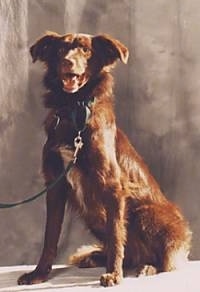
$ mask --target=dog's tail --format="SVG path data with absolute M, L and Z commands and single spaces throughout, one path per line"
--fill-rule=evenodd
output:
M 69 257 L 68 263 L 72 265 L 73 265 L 77 266 L 81 268 L 85 268 L 100 267 L 105 266 L 106 262 L 106 256 L 104 251 L 103 246 L 99 245 L 84 245 L 77 249 L 77 251 Z

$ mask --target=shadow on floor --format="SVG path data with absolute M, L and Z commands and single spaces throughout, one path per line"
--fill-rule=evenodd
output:
M 104 268 L 81 269 L 74 267 L 67 267 L 58 267 L 54 268 L 50 274 L 48 281 L 40 284 L 21 286 L 17 286 L 17 280 L 19 276 L 25 272 L 30 272 L 26 270 L 16 271 L 11 271 L 5 272 L 0 274 L 0 292 L 3 291 L 32 291 L 52 290 L 57 288 L 80 287 L 99 287 L 99 279 L 101 274 L 105 272 Z

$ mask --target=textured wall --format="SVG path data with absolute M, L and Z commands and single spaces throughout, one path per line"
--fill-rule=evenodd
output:
M 200 28 L 199 24 L 200 4 L 199 0 L 156 0 L 152 1 L 140 0 L 37 0 L 0 0 L 0 137 L 0 201 L 20 200 L 40 190 L 43 182 L 40 173 L 41 147 L 45 140 L 42 127 L 45 111 L 42 107 L 40 97 L 43 91 L 41 81 L 43 70 L 40 64 L 31 64 L 28 47 L 48 29 L 61 33 L 70 32 L 82 32 L 94 34 L 101 32 L 109 33 L 124 42 L 130 48 L 130 59 L 128 65 L 119 64 L 115 71 L 116 81 L 116 110 L 120 126 L 124 129 L 139 152 L 144 158 L 168 197 L 179 204 L 191 224 L 194 235 L 192 258 L 200 258 L 200 232 L 199 228 L 200 216 L 199 208 L 200 204 L 199 188 L 200 176 L 200 98 L 200 56 Z M 28 205 L 8 210 L 0 210 L 0 265 L 36 263 L 42 247 L 45 213 L 44 197 Z M 59 255 L 57 262 L 65 262 L 67 254 L 81 244 L 93 241 L 76 216 L 73 214 L 65 219 Z

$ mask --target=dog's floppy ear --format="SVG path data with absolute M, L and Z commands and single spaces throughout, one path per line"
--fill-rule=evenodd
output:
M 32 57 L 33 62 L 37 61 L 38 60 L 45 62 L 48 61 L 49 58 L 51 54 L 53 47 L 58 40 L 60 39 L 60 35 L 56 33 L 52 32 L 46 32 L 48 33 L 33 44 L 30 49 L 30 53 Z
M 127 48 L 119 41 L 109 36 L 110 35 L 102 34 L 104 35 L 99 35 L 94 37 L 93 40 L 93 47 L 96 52 L 97 50 L 98 56 L 100 53 L 101 58 L 103 58 L 103 61 L 105 65 L 109 65 L 113 63 L 119 58 L 122 62 L 126 64 L 128 60 L 129 54 L 129 52 Z

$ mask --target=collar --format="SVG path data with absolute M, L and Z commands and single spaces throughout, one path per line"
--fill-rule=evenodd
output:
M 85 98 L 81 100 L 77 100 L 71 104 L 71 105 L 66 108 L 57 109 L 57 110 L 54 116 L 56 120 L 55 127 L 54 125 L 54 130 L 56 130 L 60 123 L 62 119 L 66 117 L 67 114 L 67 116 L 72 122 L 74 127 L 78 132 L 82 132 L 86 129 L 88 121 L 90 118 L 92 113 L 91 109 L 96 100 L 97 99 L 93 96 L 91 97 Z

